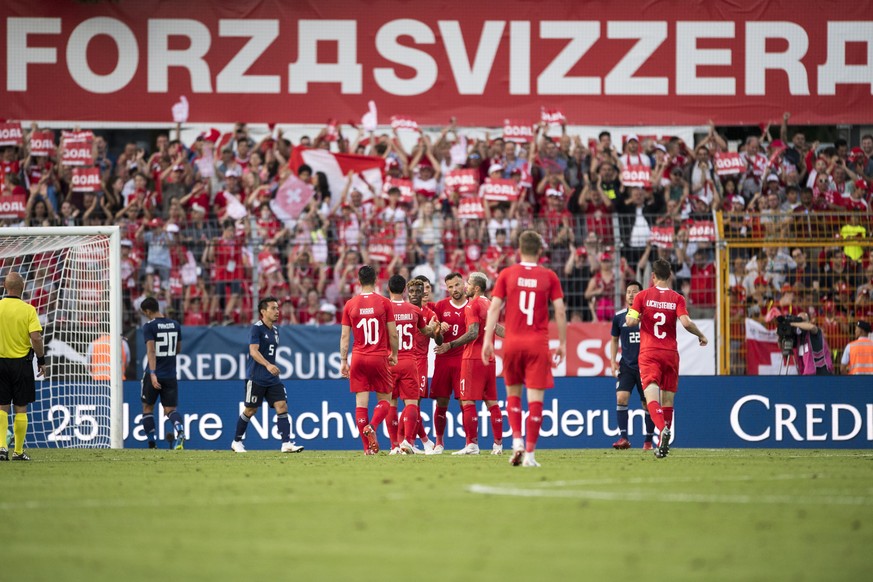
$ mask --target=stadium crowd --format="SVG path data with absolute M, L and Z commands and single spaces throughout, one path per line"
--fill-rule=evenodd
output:
M 257 296 L 274 295 L 281 299 L 281 323 L 336 324 L 341 306 L 356 293 L 357 268 L 367 262 L 378 267 L 378 287 L 384 289 L 391 275 L 425 275 L 434 282 L 450 271 L 482 271 L 493 279 L 501 269 L 518 261 L 517 234 L 531 227 L 543 235 L 546 247 L 541 261 L 557 273 L 566 292 L 569 321 L 609 321 L 621 304 L 625 280 L 650 280 L 651 262 L 660 257 L 673 263 L 676 290 L 686 295 L 693 317 L 713 317 L 717 301 L 714 243 L 721 218 L 726 240 L 786 240 L 785 246 L 732 249 L 730 278 L 732 322 L 751 315 L 769 323 L 776 314 L 815 307 L 836 352 L 850 339 L 852 321 L 873 318 L 873 265 L 868 248 L 850 245 L 792 246 L 791 240 L 865 237 L 871 225 L 870 203 L 873 186 L 873 135 L 863 135 L 857 147 L 841 139 L 826 147 L 789 128 L 787 112 L 775 137 L 769 126 L 745 140 L 734 154 L 712 123 L 707 136 L 692 146 L 675 137 L 626 135 L 619 144 L 607 130 L 588 142 L 568 134 L 566 124 L 538 123 L 529 140 L 467 138 L 455 125 L 420 135 L 412 149 L 406 150 L 396 133 L 361 133 L 353 140 L 334 125 L 292 144 L 277 131 L 255 143 L 244 123 L 228 135 L 211 129 L 184 145 L 178 124 L 174 135 L 161 133 L 150 152 L 134 142 L 110 145 L 100 134 L 90 134 L 90 167 L 99 171 L 99 185 L 88 192 L 74 186 L 74 166 L 68 164 L 65 140 L 77 140 L 78 129 L 37 152 L 30 138 L 47 138 L 42 127 L 25 128 L 21 145 L 4 147 L 0 155 L 3 195 L 26 200 L 23 216 L 0 218 L 2 225 L 119 225 L 123 231 L 122 262 L 126 328 L 140 325 L 138 306 L 145 297 L 156 296 L 163 312 L 180 318 L 186 326 L 249 323 Z M 292 164 L 294 145 L 373 156 L 384 159 L 385 189 L 376 189 L 349 174 L 342 192 L 331 191 L 325 174 L 305 164 Z M 292 174 L 312 187 L 312 196 L 296 217 L 280 221 L 271 202 Z M 489 183 L 499 195 L 482 197 Z M 462 176 L 475 184 L 465 191 Z M 444 292 L 437 283 L 434 300 Z

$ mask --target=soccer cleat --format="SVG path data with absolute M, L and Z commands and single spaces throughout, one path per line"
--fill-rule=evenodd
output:
M 511 466 L 520 466 L 522 462 L 522 458 L 524 454 L 524 449 L 513 449 L 511 457 L 509 462 Z
M 480 450 L 478 444 L 474 443 L 468 443 L 465 447 L 458 451 L 452 453 L 452 455 L 480 455 Z
M 364 454 L 367 456 L 377 455 L 373 451 L 368 448 L 364 450 Z
M 646 441 L 643 446 L 643 450 L 653 450 L 653 443 L 650 441 Z
M 304 446 L 300 446 L 296 445 L 292 440 L 288 442 L 283 442 L 280 451 L 283 453 L 299 453 L 304 450 Z
M 368 443 L 368 448 L 374 455 L 380 451 L 375 431 L 371 425 L 367 424 L 364 428 L 362 432 L 363 436 L 367 439 Z
M 444 450 L 444 446 L 439 444 L 434 446 L 431 450 L 427 450 L 425 451 L 427 455 L 439 455 L 443 454 Z
M 184 432 L 179 432 L 173 442 L 172 447 L 175 450 L 184 450 L 185 437 Z
M 406 440 L 403 440 L 399 447 L 402 453 L 411 455 L 415 453 L 415 447 Z
M 661 431 L 659 441 L 659 445 L 655 455 L 658 458 L 663 458 L 667 456 L 669 452 L 671 433 L 670 428 L 665 426 L 665 428 Z
M 492 448 L 491 455 L 502 455 L 503 451 L 503 445 L 504 444 L 500 443 L 501 444 L 495 443 Z
M 405 453 L 400 449 L 400 447 L 399 446 L 395 447 L 394 447 L 390 450 L 389 455 L 400 455 Z
M 623 437 L 611 445 L 615 449 L 620 449 L 622 450 L 631 448 L 631 443 L 627 438 Z
M 526 467 L 540 467 L 541 465 L 535 460 L 533 452 L 529 453 L 525 453 L 521 466 Z
M 435 449 L 435 445 L 433 441 L 429 440 L 422 443 L 423 449 L 424 454 L 432 454 Z
M 9 458 L 8 449 L 4 448 L 0 448 L 0 461 L 9 461 Z
M 148 448 L 151 449 L 155 449 L 157 448 L 157 444 L 155 440 L 148 439 Z
M 21 453 L 13 453 L 12 460 L 13 461 L 31 461 L 31 458 L 27 455 L 26 451 Z
M 233 440 L 231 446 L 231 450 L 237 453 L 246 453 L 245 445 L 241 442 L 243 441 L 239 441 Z

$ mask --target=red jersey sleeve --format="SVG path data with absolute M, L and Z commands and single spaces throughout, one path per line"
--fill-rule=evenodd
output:
M 550 300 L 553 301 L 563 298 L 563 294 L 561 285 L 559 279 L 557 275 L 554 271 L 548 270 L 551 289 L 550 290 Z
M 389 322 L 394 322 L 394 311 L 393 306 L 390 301 L 386 298 L 382 297 L 382 302 L 385 310 L 386 324 Z
M 343 308 L 341 324 L 343 325 L 351 327 L 352 325 L 350 314 L 350 306 L 352 305 L 352 301 L 347 301 Z
M 504 299 L 506 296 L 506 272 L 505 270 L 499 274 L 496 282 L 491 294 L 492 298 L 497 298 Z
M 688 315 L 687 306 L 685 297 L 680 294 L 677 298 L 677 305 L 676 314 L 677 318 L 678 318 L 684 315 Z

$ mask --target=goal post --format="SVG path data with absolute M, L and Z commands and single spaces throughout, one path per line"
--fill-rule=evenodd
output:
M 23 300 L 35 306 L 42 326 L 48 367 L 47 377 L 36 379 L 36 400 L 29 408 L 29 427 L 26 447 L 123 447 L 123 366 L 131 351 L 122 344 L 121 236 L 119 226 L 105 227 L 52 227 L 0 228 L 0 277 L 11 271 L 19 271 L 25 282 Z

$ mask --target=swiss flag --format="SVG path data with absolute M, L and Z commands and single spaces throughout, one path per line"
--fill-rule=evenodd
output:
M 373 198 L 373 192 L 381 193 L 385 162 L 382 157 L 351 154 L 332 153 L 328 150 L 298 146 L 292 150 L 290 162 L 290 166 L 295 175 L 300 165 L 305 164 L 311 167 L 314 174 L 320 171 L 326 175 L 332 196 L 339 196 L 344 189 L 347 173 L 352 170 L 357 174 L 354 178 L 353 187 L 361 191 L 365 200 Z
M 783 357 L 777 341 L 777 335 L 775 331 L 768 330 L 764 325 L 750 318 L 745 318 L 747 375 L 775 375 L 784 374 L 795 375 L 799 373 L 793 358 L 786 370 L 782 370 L 783 364 Z
M 284 222 L 296 221 L 303 210 L 313 197 L 314 191 L 311 185 L 306 183 L 301 180 L 294 174 L 290 174 L 286 180 L 279 186 L 275 198 L 270 201 L 270 208 L 278 219 Z

